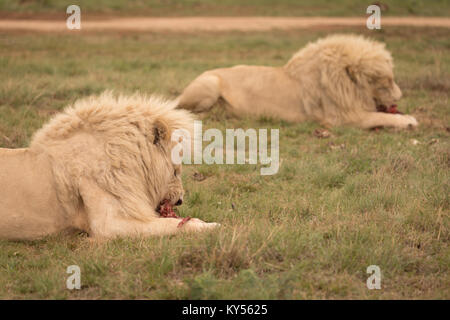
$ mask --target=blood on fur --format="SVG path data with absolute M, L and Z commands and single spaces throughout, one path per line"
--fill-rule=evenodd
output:
M 178 225 L 178 227 L 182 227 L 185 223 L 191 219 L 191 217 L 187 217 L 183 218 L 178 216 L 175 212 L 172 205 L 169 200 L 164 200 L 161 204 L 159 208 L 159 212 L 162 218 L 173 218 L 182 219 Z

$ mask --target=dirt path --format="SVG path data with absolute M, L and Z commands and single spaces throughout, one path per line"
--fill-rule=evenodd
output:
M 343 26 L 366 26 L 366 18 L 362 17 L 206 17 L 148 18 L 138 18 L 110 18 L 102 20 L 81 20 L 82 31 L 94 32 L 99 31 L 114 31 L 153 32 L 168 31 L 179 32 L 212 31 L 216 32 L 225 31 L 268 31 L 274 29 L 296 29 L 316 27 Z M 20 31 L 54 32 L 77 32 L 66 28 L 66 20 L 31 20 L 1 19 L 0 24 L 0 31 L 11 30 Z M 450 29 L 450 18 L 436 17 L 381 17 L 381 27 L 392 26 L 442 27 Z

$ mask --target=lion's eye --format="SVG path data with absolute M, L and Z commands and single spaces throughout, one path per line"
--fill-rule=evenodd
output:
M 178 171 L 174 170 L 174 176 L 177 177 L 177 172 Z

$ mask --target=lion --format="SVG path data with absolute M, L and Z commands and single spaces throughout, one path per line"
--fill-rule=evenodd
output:
M 182 220 L 176 217 L 162 217 L 158 211 L 162 203 L 173 206 L 182 204 L 184 194 L 181 178 L 181 165 L 174 165 L 170 151 L 175 146 L 170 135 L 177 129 L 192 130 L 193 118 L 188 111 L 175 109 L 176 105 L 159 97 L 136 94 L 131 96 L 115 95 L 109 91 L 100 95 L 79 100 L 54 117 L 42 128 L 35 133 L 28 149 L 0 149 L 0 238 L 14 240 L 32 240 L 55 234 L 81 230 L 96 238 L 109 238 L 120 236 L 166 235 L 186 231 L 202 231 L 217 227 L 218 223 L 207 223 L 198 219 Z
M 251 66 L 243 65 L 206 71 L 187 86 L 177 100 L 179 107 L 196 112 L 204 112 L 209 110 L 219 98 L 224 99 L 229 110 L 236 115 L 252 115 L 277 118 L 290 122 L 314 121 L 328 127 L 347 125 L 363 128 L 386 127 L 406 128 L 418 126 L 418 122 L 413 116 L 396 113 L 396 102 L 402 97 L 402 92 L 394 80 L 392 57 L 383 44 L 357 35 L 333 35 L 308 44 L 299 51 L 282 67 Z

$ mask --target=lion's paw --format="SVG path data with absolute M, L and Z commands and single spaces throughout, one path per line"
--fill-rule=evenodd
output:
M 215 229 L 215 228 L 220 227 L 220 224 L 218 223 L 208 223 L 196 218 L 193 218 L 186 222 L 186 229 L 189 231 L 203 231 Z
M 418 126 L 418 121 L 413 116 L 409 115 L 399 115 L 401 116 L 400 127 L 403 128 L 414 128 Z

